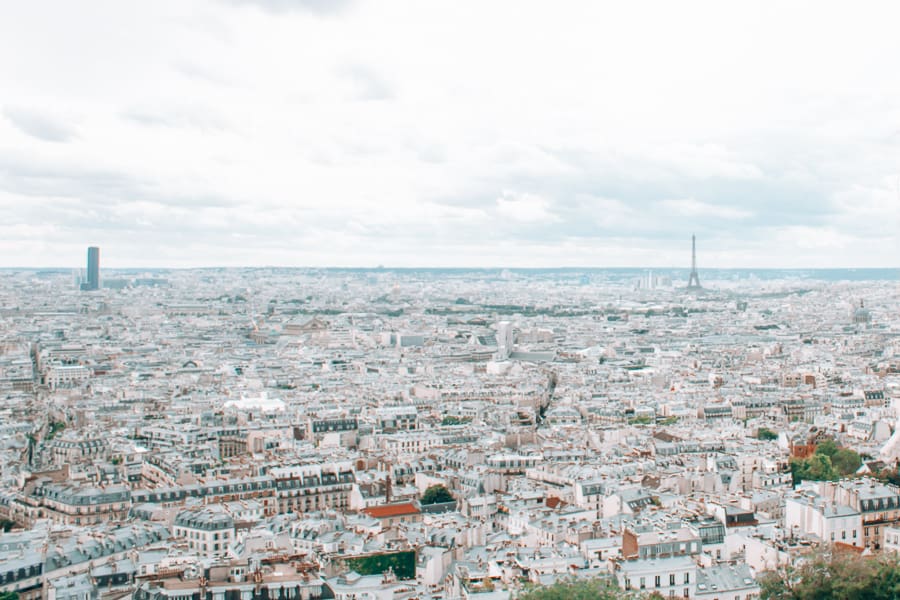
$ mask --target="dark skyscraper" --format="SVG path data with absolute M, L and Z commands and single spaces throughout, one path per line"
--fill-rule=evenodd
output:
M 97 290 L 100 288 L 99 255 L 100 250 L 99 247 L 89 247 L 87 253 L 87 279 L 82 286 L 82 289 L 87 290 Z

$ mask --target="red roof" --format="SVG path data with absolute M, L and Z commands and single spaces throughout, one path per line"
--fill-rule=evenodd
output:
M 858 554 L 862 554 L 865 549 L 861 547 L 859 547 L 839 541 L 834 543 L 835 550 L 846 552 L 850 552 Z
M 419 514 L 420 510 L 412 503 L 402 503 L 365 508 L 362 512 L 368 515 L 379 519 L 405 515 Z

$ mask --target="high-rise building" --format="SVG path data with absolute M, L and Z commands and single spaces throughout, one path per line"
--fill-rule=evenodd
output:
M 502 321 L 498 323 L 497 330 L 498 354 L 498 358 L 501 360 L 507 360 L 514 348 L 514 341 L 513 324 L 508 321 Z
M 100 286 L 99 247 L 92 247 L 87 248 L 87 279 L 82 285 L 82 290 L 98 290 Z

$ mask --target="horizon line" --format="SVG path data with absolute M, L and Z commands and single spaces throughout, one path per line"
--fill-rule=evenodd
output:
M 354 265 L 350 266 L 282 265 L 207 265 L 185 266 L 127 266 L 101 267 L 101 271 L 134 270 L 156 270 L 160 269 L 173 270 L 238 269 L 293 269 L 356 270 L 433 270 L 437 269 L 458 270 L 569 270 L 587 269 L 596 270 L 691 270 L 690 266 L 582 266 L 568 265 L 546 266 L 402 266 L 379 265 L 373 266 Z M 900 266 L 851 266 L 833 267 L 811 266 L 743 266 L 739 267 L 719 266 L 697 267 L 698 272 L 721 270 L 736 270 L 740 271 L 757 270 L 781 270 L 788 271 L 811 270 L 900 270 Z M 85 270 L 85 267 L 62 266 L 0 266 L 0 271 L 64 271 Z

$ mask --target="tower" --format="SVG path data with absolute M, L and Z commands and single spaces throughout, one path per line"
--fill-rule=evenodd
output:
M 689 276 L 688 289 L 694 290 L 701 289 L 699 278 L 696 265 L 696 236 L 692 234 L 692 265 L 691 272 Z
M 87 279 L 82 285 L 82 290 L 100 290 L 99 254 L 100 249 L 97 247 L 89 247 L 87 251 Z
M 514 344 L 514 340 L 512 323 L 508 321 L 502 321 L 498 323 L 497 329 L 498 355 L 499 360 L 507 360 L 513 350 Z

